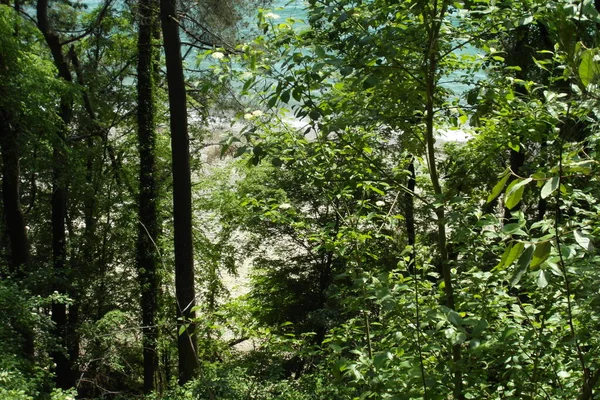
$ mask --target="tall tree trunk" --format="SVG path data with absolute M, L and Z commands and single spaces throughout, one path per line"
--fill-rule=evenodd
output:
M 435 208 L 438 230 L 437 241 L 445 292 L 445 302 L 447 307 L 453 310 L 456 308 L 451 270 L 446 235 L 445 203 L 444 194 L 437 169 L 435 150 L 434 127 L 434 115 L 435 111 L 439 54 L 439 44 L 441 27 L 445 16 L 448 5 L 448 1 L 442 0 L 441 2 L 435 1 L 431 6 L 430 15 L 424 15 L 428 33 L 428 47 L 426 52 L 424 73 L 425 77 L 426 105 L 426 125 L 425 140 L 428 166 L 436 201 L 442 204 Z M 454 380 L 453 397 L 459 399 L 464 399 L 462 377 L 462 372 L 460 367 L 461 355 L 460 343 L 452 346 L 452 353 Z
M 179 375 L 179 384 L 184 384 L 194 377 L 195 371 L 198 367 L 198 361 L 196 353 L 197 343 L 195 332 L 195 310 L 194 264 L 193 255 L 191 193 L 191 181 L 189 155 L 189 146 L 186 93 L 181 54 L 181 48 L 176 11 L 176 0 L 160 0 L 160 12 L 166 61 L 170 119 L 172 156 L 174 233 L 176 289 L 176 295 L 179 326 L 188 326 L 178 339 Z
M 24 218 L 21 208 L 20 197 L 20 169 L 19 154 L 20 152 L 17 133 L 9 128 L 9 118 L 7 112 L 0 111 L 0 148 L 2 156 L 2 195 L 4 215 L 5 221 L 10 243 L 10 249 L 11 273 L 16 277 L 23 277 L 29 263 L 29 246 Z
M 140 161 L 138 213 L 139 223 L 137 245 L 137 258 L 138 278 L 141 289 L 141 307 L 142 311 L 143 337 L 144 392 L 149 393 L 155 390 L 158 370 L 158 357 L 157 350 L 158 330 L 156 318 L 158 305 L 159 282 L 157 272 L 159 261 L 155 244 L 159 233 L 158 219 L 157 215 L 158 187 L 156 180 L 155 134 L 154 77 L 154 70 L 155 52 L 152 43 L 156 4 L 154 0 L 139 0 L 138 64 L 137 69 L 137 89 L 138 103 L 137 114 Z
M 413 274 L 417 272 L 416 263 L 416 251 L 415 247 L 416 241 L 416 233 L 414 213 L 414 193 L 416 185 L 415 160 L 415 157 L 411 155 L 408 167 L 409 177 L 408 176 L 407 189 L 410 191 L 404 195 L 405 212 L 405 222 L 407 233 L 408 244 L 411 246 L 410 259 L 408 267 L 409 271 Z
M 20 156 L 19 129 L 15 125 L 11 111 L 7 109 L 0 109 L 0 153 L 2 157 L 2 201 L 5 226 L 9 244 L 9 274 L 20 280 L 25 277 L 29 269 L 30 250 L 25 222 L 20 201 Z M 35 356 L 34 335 L 32 327 L 22 324 L 17 317 L 14 322 L 14 328 L 23 340 L 22 354 L 32 362 Z M 0 93 L 5 94 L 6 90 L 4 86 L 5 78 L 4 73 L 10 73 L 10 62 L 8 58 L 16 56 L 16 53 L 6 52 L 0 49 Z M 18 36 L 17 24 L 15 21 L 14 36 Z M 0 3 L 9 6 L 9 1 L 2 1 Z M 5 278 L 1 274 L 0 279 Z
M 51 201 L 52 209 L 51 221 L 54 280 L 54 290 L 62 294 L 69 294 L 66 264 L 66 235 L 65 231 L 66 217 L 67 180 L 65 145 L 66 130 L 72 118 L 72 102 L 68 95 L 63 95 L 60 101 L 60 114 L 63 124 L 62 128 L 58 129 L 56 142 L 53 152 L 53 192 Z M 48 18 L 48 0 L 38 0 L 36 9 L 39 29 L 43 35 L 50 50 L 60 78 L 68 82 L 72 82 L 72 77 L 62 49 L 59 37 L 52 29 Z M 56 365 L 55 378 L 57 387 L 66 389 L 74 386 L 73 375 L 71 371 L 71 363 L 67 357 L 67 353 L 59 349 L 54 351 L 51 355 Z M 55 324 L 55 334 L 60 344 L 67 345 L 68 330 L 67 306 L 63 303 L 53 303 L 52 308 L 52 319 Z
M 4 217 L 10 245 L 10 272 L 12 276 L 18 279 L 25 277 L 29 264 L 30 253 L 25 222 L 21 208 L 20 199 L 20 179 L 19 146 L 17 132 L 10 128 L 10 119 L 9 112 L 0 109 L 0 151 L 2 158 L 2 196 Z M 31 328 L 16 321 L 15 328 L 23 340 L 22 354 L 30 360 L 33 360 L 35 355 L 34 334 Z M 0 68 L 2 68 L 1 61 L 0 59 Z

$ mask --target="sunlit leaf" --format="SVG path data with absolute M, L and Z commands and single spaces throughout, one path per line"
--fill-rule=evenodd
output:
M 557 188 L 558 190 L 560 180 L 558 176 L 554 176 L 556 177 L 553 177 L 545 183 L 541 191 L 541 198 L 544 199 L 551 195 Z
M 587 251 L 592 251 L 593 249 L 593 245 L 591 242 L 590 238 L 582 232 L 578 230 L 575 230 L 574 233 L 575 239 L 578 244 Z
M 594 79 L 597 73 L 598 69 L 594 60 L 594 54 L 592 50 L 585 50 L 581 56 L 581 62 L 579 66 L 578 71 L 579 77 L 584 86 L 588 86 Z
M 519 242 L 513 246 L 506 259 L 506 266 L 509 266 L 520 256 L 524 249 L 524 243 Z
M 540 289 L 541 289 L 545 288 L 548 284 L 547 279 L 546 279 L 544 270 L 539 270 L 538 273 L 537 284 Z
M 524 191 L 525 185 L 532 181 L 532 178 L 528 178 L 524 179 L 519 179 L 512 182 L 508 187 L 505 196 L 505 206 L 509 209 L 514 208 L 520 201 L 523 195 Z

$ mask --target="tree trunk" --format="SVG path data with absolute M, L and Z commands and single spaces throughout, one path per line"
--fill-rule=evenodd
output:
M 429 173 L 437 202 L 441 204 L 434 210 L 436 215 L 438 228 L 437 243 L 445 292 L 445 303 L 448 308 L 454 310 L 456 306 L 455 303 L 450 261 L 448 254 L 444 193 L 441 185 L 436 163 L 434 131 L 434 118 L 436 99 L 440 30 L 448 5 L 446 1 L 440 3 L 434 2 L 430 15 L 424 15 L 429 26 L 428 46 L 425 58 L 426 105 L 426 124 L 425 141 Z M 452 345 L 452 354 L 454 378 L 453 395 L 455 399 L 464 399 L 461 366 L 459 365 L 462 357 L 460 344 Z
M 155 57 L 152 42 L 154 18 L 156 5 L 154 0 L 139 0 L 139 9 L 137 88 L 138 103 L 137 114 L 139 150 L 140 156 L 139 187 L 138 214 L 139 221 L 136 258 L 138 271 L 138 279 L 141 289 L 141 307 L 142 311 L 143 339 L 144 392 L 149 393 L 155 390 L 158 367 L 158 359 L 157 348 L 158 330 L 156 318 L 158 305 L 159 282 L 157 272 L 159 261 L 155 243 L 159 232 L 157 213 L 158 187 L 156 180 L 155 133 L 154 78 L 154 67 Z
M 68 95 L 62 95 L 60 102 L 60 115 L 63 125 L 57 132 L 58 137 L 53 152 L 53 192 L 51 201 L 52 209 L 51 222 L 54 278 L 53 289 L 59 293 L 68 295 L 68 279 L 66 267 L 66 235 L 65 231 L 66 215 L 67 182 L 66 155 L 64 150 L 66 131 L 72 117 L 72 102 Z M 68 82 L 72 82 L 72 77 L 68 67 L 58 35 L 52 30 L 48 17 L 48 0 L 38 0 L 37 7 L 38 28 L 43 35 L 52 55 L 57 68 L 59 77 Z M 57 348 L 51 355 L 56 365 L 55 379 L 57 387 L 66 389 L 74 386 L 71 364 L 66 352 Z M 53 303 L 52 308 L 52 319 L 55 325 L 55 334 L 59 344 L 67 346 L 68 330 L 67 306 L 63 303 Z
M 22 280 L 29 271 L 30 250 L 25 222 L 20 201 L 20 158 L 19 129 L 14 127 L 13 115 L 9 109 L 0 109 L 0 153 L 2 157 L 2 207 L 8 241 L 9 257 L 9 274 L 18 280 Z M 34 335 L 33 328 L 15 318 L 13 326 L 23 341 L 22 354 L 32 362 L 35 356 Z M 3 83 L 9 80 L 3 74 L 8 73 L 11 62 L 6 59 L 17 54 L 0 51 L 0 93 L 6 93 Z M 17 23 L 15 23 L 15 36 L 18 36 Z M 9 6 L 8 0 L 0 3 Z M 1 273 L 0 279 L 6 278 Z
M 417 272 L 416 263 L 416 251 L 415 247 L 416 243 L 416 231 L 414 213 L 414 193 L 416 185 L 415 160 L 414 156 L 410 156 L 409 164 L 407 169 L 409 173 L 407 188 L 410 191 L 404 195 L 405 212 L 405 227 L 406 225 L 408 243 L 411 247 L 410 257 L 408 269 L 411 274 L 415 274 Z
M 17 133 L 9 128 L 9 118 L 6 112 L 0 111 L 0 148 L 3 162 L 2 169 L 2 194 L 4 214 L 5 221 L 10 243 L 10 248 L 11 274 L 19 279 L 23 277 L 29 263 L 29 246 L 23 214 L 21 209 L 20 198 L 20 176 L 19 147 Z
M 178 338 L 179 376 L 179 383 L 184 384 L 194 377 L 195 371 L 198 367 L 198 361 L 196 353 L 197 343 L 194 324 L 195 314 L 194 308 L 195 304 L 194 270 L 192 232 L 191 185 L 186 93 L 181 54 L 181 44 L 179 36 L 176 9 L 176 0 L 160 0 L 160 12 L 166 61 L 170 119 L 172 156 L 174 233 L 176 289 L 176 295 L 178 315 L 178 326 L 188 326 Z
M 21 208 L 19 187 L 20 179 L 19 146 L 17 133 L 10 128 L 10 117 L 8 112 L 0 109 L 0 150 L 2 157 L 2 196 L 4 216 L 10 247 L 10 274 L 17 279 L 23 279 L 28 269 L 30 253 L 25 222 Z M 31 327 L 16 322 L 15 328 L 23 339 L 22 353 L 28 360 L 33 360 L 35 355 L 34 333 Z

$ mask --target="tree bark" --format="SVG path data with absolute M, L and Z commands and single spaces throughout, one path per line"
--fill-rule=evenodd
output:
M 193 378 L 198 367 L 198 361 L 196 353 L 197 344 L 194 321 L 195 317 L 195 297 L 192 229 L 191 184 L 186 92 L 181 54 L 181 48 L 176 11 L 176 0 L 160 0 L 160 12 L 166 61 L 170 119 L 172 156 L 174 233 L 176 289 L 176 295 L 178 315 L 178 325 L 187 327 L 183 333 L 178 336 L 179 378 L 179 383 L 184 384 Z
M 139 220 L 136 259 L 138 271 L 138 279 L 141 289 L 141 297 L 143 346 L 144 392 L 149 393 L 156 389 L 158 365 L 157 343 L 158 337 L 157 317 L 159 282 L 157 271 L 159 264 L 159 260 L 155 244 L 159 233 L 159 229 L 157 213 L 158 189 L 156 178 L 156 163 L 155 148 L 156 144 L 155 125 L 155 97 L 154 72 L 155 52 L 152 43 L 156 4 L 154 0 L 139 0 L 139 7 L 138 58 L 137 75 L 137 89 L 138 105 L 137 112 L 139 152 L 140 156 L 139 187 L 138 216 Z
M 8 261 L 9 266 L 8 271 L 11 276 L 19 281 L 26 277 L 29 270 L 30 250 L 26 226 L 20 200 L 20 157 L 19 128 L 15 126 L 16 122 L 10 109 L 0 109 L 0 153 L 2 157 L 2 206 L 9 248 Z M 24 323 L 17 318 L 13 325 L 19 336 L 23 339 L 22 354 L 32 362 L 35 357 L 34 334 L 33 327 L 29 326 L 27 322 Z M 4 96 L 7 92 L 5 85 L 10 79 L 11 65 L 18 54 L 0 49 L 0 94 Z M 15 21 L 15 29 L 14 34 L 18 41 L 17 23 Z M 10 5 L 8 1 L 2 1 L 1 4 Z M 0 274 L 0 280 L 6 277 Z
M 10 243 L 10 251 L 11 271 L 12 275 L 18 278 L 23 278 L 29 262 L 29 244 L 26 231 L 26 227 L 20 201 L 20 161 L 19 163 L 20 152 L 17 133 L 9 128 L 9 118 L 7 112 L 0 111 L 0 148 L 2 156 L 2 193 L 4 216 Z
M 19 146 L 17 133 L 10 128 L 10 120 L 9 113 L 4 110 L 0 110 L 0 150 L 2 157 L 2 196 L 4 216 L 10 247 L 10 274 L 19 280 L 25 277 L 29 264 L 30 253 L 25 222 L 21 208 L 19 185 L 20 179 Z M 23 340 L 22 354 L 29 360 L 33 360 L 35 356 L 34 333 L 31 327 L 16 322 L 15 328 Z
M 52 211 L 51 222 L 54 278 L 53 283 L 53 289 L 59 293 L 68 295 L 68 276 L 66 266 L 66 235 L 65 231 L 66 217 L 67 182 L 66 155 L 64 150 L 66 133 L 72 118 L 72 102 L 68 95 L 63 95 L 60 100 L 60 116 L 63 126 L 57 130 L 57 138 L 53 151 L 53 192 L 51 200 Z M 36 9 L 39 29 L 43 35 L 51 53 L 60 78 L 68 82 L 72 82 L 72 77 L 61 45 L 59 36 L 52 30 L 48 17 L 48 0 L 38 0 Z M 55 376 L 56 387 L 65 389 L 73 387 L 75 383 L 73 379 L 74 375 L 71 371 L 71 363 L 66 352 L 57 348 L 51 355 L 56 365 Z M 55 325 L 55 334 L 59 343 L 68 347 L 68 328 L 67 306 L 63 303 L 53 303 L 52 308 L 52 320 Z

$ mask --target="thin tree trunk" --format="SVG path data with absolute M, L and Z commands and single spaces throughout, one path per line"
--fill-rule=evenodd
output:
M 416 241 L 416 233 L 414 213 L 414 198 L 413 194 L 415 190 L 416 184 L 415 161 L 414 156 L 410 156 L 410 161 L 408 166 L 409 178 L 408 176 L 407 189 L 410 191 L 404 195 L 405 213 L 405 227 L 406 225 L 408 243 L 412 248 L 410 254 L 410 259 L 408 267 L 410 273 L 413 274 L 417 272 L 416 265 L 416 251 L 415 247 Z
M 72 118 L 72 102 L 66 94 L 60 99 L 60 114 L 63 124 L 62 128 L 58 129 L 58 139 L 53 151 L 53 192 L 51 201 L 52 209 L 51 221 L 52 229 L 53 267 L 54 273 L 54 289 L 59 293 L 68 295 L 68 279 L 66 267 L 66 235 L 65 231 L 67 187 L 66 155 L 64 150 L 66 130 Z M 68 82 L 72 82 L 72 77 L 67 64 L 58 35 L 51 28 L 48 16 L 48 0 L 38 0 L 37 9 L 38 27 L 42 33 L 50 50 L 57 68 L 59 77 Z M 73 375 L 71 371 L 71 363 L 64 351 L 54 350 L 51 355 L 56 365 L 55 378 L 57 387 L 66 389 L 74 386 Z M 55 334 L 60 344 L 67 345 L 68 335 L 67 305 L 63 303 L 53 303 L 52 308 L 52 319 L 55 324 Z
M 429 17 L 428 35 L 428 46 L 425 63 L 426 103 L 426 126 L 425 139 L 429 172 L 437 202 L 442 204 L 435 209 L 438 231 L 437 245 L 439 253 L 447 307 L 454 310 L 455 306 L 454 292 L 446 238 L 446 228 L 444 192 L 441 186 L 436 163 L 434 131 L 434 115 L 435 111 L 437 82 L 440 30 L 447 8 L 447 2 L 442 0 L 439 5 L 437 0 L 433 4 Z M 453 395 L 455 399 L 463 399 L 462 371 L 460 367 L 461 355 L 460 343 L 452 346 L 452 354 L 454 374 L 454 384 Z
M 139 0 L 138 58 L 137 75 L 137 89 L 138 103 L 137 114 L 140 161 L 138 213 L 139 223 L 137 245 L 137 258 L 138 278 L 141 289 L 141 300 L 143 335 L 144 392 L 149 393 L 156 389 L 158 365 L 157 343 L 158 337 L 157 316 L 159 283 L 157 272 L 159 261 L 155 244 L 159 231 L 157 212 L 158 190 L 156 179 L 155 134 L 154 75 L 154 65 L 155 57 L 152 42 L 153 27 L 155 16 L 156 3 L 152 0 Z
M 192 229 L 191 182 L 189 156 L 189 146 L 186 93 L 181 54 L 181 48 L 176 11 L 176 0 L 160 0 L 160 12 L 166 61 L 170 119 L 172 156 L 174 233 L 176 289 L 176 295 L 178 315 L 178 325 L 187 327 L 178 338 L 179 376 L 179 383 L 184 384 L 193 378 L 198 367 L 198 361 L 196 353 L 197 343 L 194 324 L 195 314 L 195 297 Z

